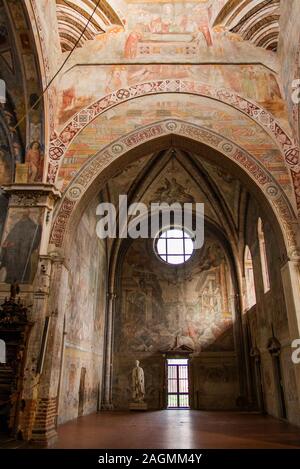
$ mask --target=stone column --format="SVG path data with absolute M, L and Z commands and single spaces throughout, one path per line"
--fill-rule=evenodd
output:
M 107 314 L 106 321 L 106 332 L 105 349 L 104 370 L 103 379 L 104 383 L 103 390 L 103 396 L 101 406 L 101 410 L 110 410 L 113 408 L 112 397 L 112 387 L 113 347 L 113 323 L 115 304 L 116 294 L 112 292 L 108 294 Z
M 60 197 L 59 193 L 52 185 L 44 184 L 25 185 L 21 184 L 12 184 L 4 187 L 9 197 L 9 206 L 2 244 L 5 255 L 2 263 L 6 274 L 5 282 L 10 284 L 13 274 L 20 285 L 22 302 L 30 306 L 28 317 L 34 324 L 28 343 L 21 398 L 22 402 L 17 416 L 18 426 L 17 432 L 21 433 L 24 440 L 34 440 L 36 436 L 42 437 L 41 427 L 46 428 L 52 417 L 52 413 L 56 411 L 55 400 L 47 391 L 43 381 L 44 377 L 39 370 L 41 354 L 43 347 L 43 333 L 46 317 L 51 316 L 49 312 L 49 300 L 53 270 L 53 258 L 47 255 L 52 215 L 56 200 Z M 51 338 L 52 329 L 56 324 L 50 322 L 48 338 Z M 37 433 L 37 421 L 44 422 Z M 14 259 L 14 252 L 19 254 Z M 19 251 L 14 251 L 16 245 Z M 49 438 L 47 434 L 45 441 Z M 48 352 L 48 348 L 43 350 Z
M 61 351 L 64 328 L 64 319 L 63 294 L 61 290 L 61 285 L 63 262 L 63 258 L 56 256 L 52 256 L 48 261 L 49 269 L 50 273 L 49 278 L 49 290 L 46 313 L 44 314 L 50 318 L 47 344 L 40 343 L 39 354 L 45 347 L 45 357 L 43 366 L 38 377 L 38 387 L 36 409 L 36 413 L 32 430 L 32 435 L 31 440 L 34 444 L 47 447 L 52 445 L 57 437 L 57 419 L 60 370 L 62 356 Z M 44 326 L 40 325 L 39 332 L 40 336 L 42 335 L 43 327 Z
M 235 344 L 235 351 L 236 355 L 237 365 L 239 380 L 239 396 L 237 396 L 239 403 L 239 407 L 246 407 L 248 404 L 249 395 L 248 390 L 248 374 L 249 370 L 248 367 L 247 354 L 245 340 L 245 325 L 243 320 L 242 307 L 240 295 L 238 293 L 229 296 L 229 303 L 233 312 L 233 328 Z

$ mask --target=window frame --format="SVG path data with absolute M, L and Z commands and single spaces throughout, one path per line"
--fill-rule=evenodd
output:
M 270 281 L 270 276 L 268 263 L 268 259 L 266 250 L 266 246 L 265 237 L 262 219 L 260 218 L 259 217 L 257 224 L 257 231 L 259 246 L 260 258 L 262 277 L 263 281 L 264 293 L 266 293 L 271 290 Z
M 156 255 L 160 261 L 167 265 L 176 267 L 181 266 L 185 264 L 190 261 L 194 254 L 195 250 L 193 237 L 187 229 L 181 226 L 176 226 L 172 225 L 164 228 L 156 235 L 154 242 L 154 250 Z M 168 241 L 173 239 L 182 240 L 182 251 L 175 253 L 168 253 Z M 181 237 L 175 237 L 169 236 L 166 234 L 174 230 L 183 232 Z M 165 240 L 165 252 L 160 251 L 158 247 L 158 242 L 161 240 Z M 171 262 L 167 259 L 176 257 L 182 257 L 183 261 L 177 263 Z M 187 241 L 192 243 L 192 248 L 191 252 L 187 252 L 186 240 Z

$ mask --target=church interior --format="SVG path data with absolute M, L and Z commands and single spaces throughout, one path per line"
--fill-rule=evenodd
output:
M 300 59 L 300 0 L 0 0 L 0 111 L 0 448 L 41 447 L 66 448 L 200 448 L 300 448 L 300 168 L 299 145 Z M 126 196 L 128 204 L 149 208 L 154 204 L 204 205 L 204 243 L 196 249 L 191 233 L 171 220 L 150 237 L 98 236 L 99 204 L 116 207 L 116 223 L 121 217 L 120 198 Z M 134 213 L 126 213 L 127 222 L 132 221 Z

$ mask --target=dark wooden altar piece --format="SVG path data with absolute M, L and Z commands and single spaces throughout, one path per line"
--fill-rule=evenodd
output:
M 13 296 L 9 299 L 5 299 L 4 303 L 0 307 L 0 339 L 5 342 L 6 350 L 6 363 L 0 363 L 0 431 L 5 432 L 16 438 L 18 437 L 18 417 L 21 404 L 21 400 L 26 351 L 29 335 L 33 324 L 28 321 L 27 315 L 28 311 L 18 299 Z

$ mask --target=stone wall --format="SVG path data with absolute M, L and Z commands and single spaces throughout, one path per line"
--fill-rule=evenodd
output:
M 257 303 L 247 313 L 251 334 L 250 347 L 257 347 L 260 353 L 261 363 L 262 385 L 263 389 L 265 410 L 270 414 L 277 417 L 282 417 L 279 392 L 279 386 L 277 381 L 274 360 L 268 349 L 268 341 L 274 335 L 281 345 L 280 361 L 284 393 L 284 398 L 288 420 L 299 425 L 300 417 L 297 398 L 295 368 L 291 359 L 292 352 L 289 328 L 280 269 L 280 259 L 275 236 L 271 226 L 264 217 L 252 199 L 246 220 L 246 237 L 245 241 L 248 245 L 252 254 L 256 296 Z M 265 238 L 266 252 L 270 282 L 270 291 L 264 292 L 261 261 L 257 232 L 258 219 L 262 217 Z

